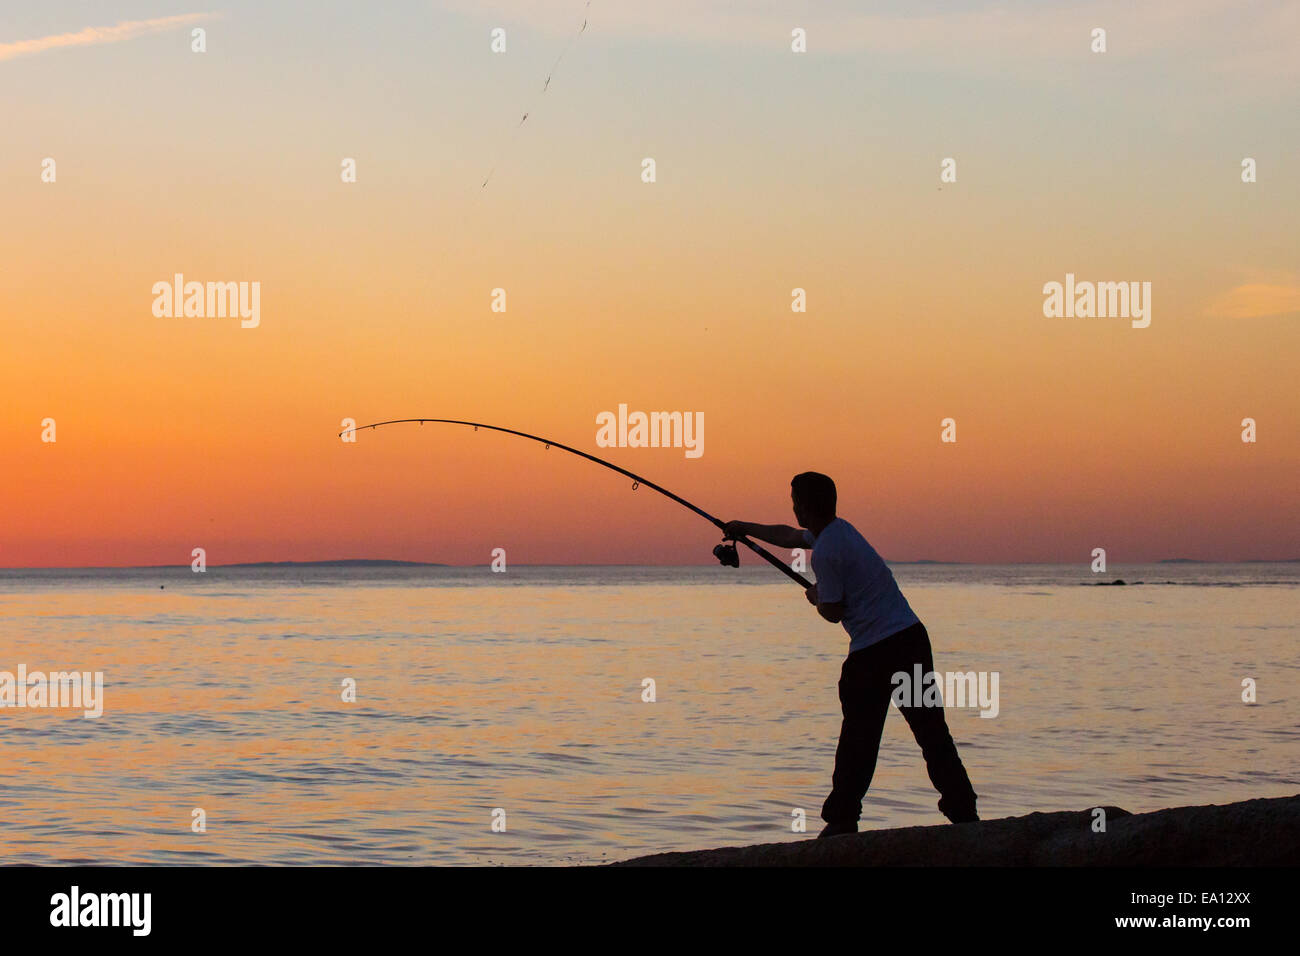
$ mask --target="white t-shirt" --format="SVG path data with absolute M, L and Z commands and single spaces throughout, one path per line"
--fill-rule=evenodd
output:
M 888 566 L 861 534 L 846 520 L 836 517 L 815 538 L 810 531 L 804 530 L 804 539 L 812 549 L 812 567 L 816 580 L 819 600 L 823 603 L 844 602 L 842 623 L 850 638 L 849 653 L 876 643 L 914 624 L 919 621 L 898 586 Z

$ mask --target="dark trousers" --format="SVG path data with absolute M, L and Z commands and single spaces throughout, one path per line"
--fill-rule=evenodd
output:
M 822 818 L 829 823 L 857 823 L 875 769 L 881 737 L 894 689 L 893 674 L 903 672 L 913 677 L 915 664 L 921 665 L 923 675 L 933 671 L 932 652 L 926 628 L 919 622 L 875 644 L 849 654 L 843 665 L 838 689 L 844 718 L 836 754 L 832 792 L 823 805 Z M 923 753 L 930 780 L 940 794 L 939 809 L 955 823 L 975 819 L 976 797 L 946 724 L 943 706 L 912 706 L 910 699 L 901 711 Z

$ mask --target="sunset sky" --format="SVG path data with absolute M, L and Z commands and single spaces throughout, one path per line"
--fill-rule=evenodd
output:
M 339 441 L 340 423 L 420 416 L 466 418 L 544 434 L 640 472 L 723 518 L 789 523 L 789 477 L 812 468 L 837 479 L 842 512 L 891 560 L 1081 562 L 1102 546 L 1114 564 L 1174 557 L 1227 560 L 1300 558 L 1300 123 L 1300 5 L 1284 0 L 1053 3 L 665 0 L 638 4 L 574 0 L 184 5 L 158 2 L 51 2 L 0 12 L 0 329 L 0 567 L 186 564 L 199 546 L 211 562 L 385 558 L 479 565 L 504 546 L 512 563 L 706 563 L 718 534 L 696 516 L 593 465 L 511 437 L 440 426 L 401 426 Z M 1123 318 L 1045 318 L 1043 286 L 1070 273 L 1082 280 L 1151 282 L 1152 324 L 1139 330 Z M 232 318 L 154 317 L 152 286 L 178 273 L 191 280 L 261 282 L 261 325 L 248 330 Z M 596 416 L 619 407 L 704 413 L 704 451 L 596 447 Z M 793 28 L 807 29 L 808 53 L 790 52 Z M 807 289 L 807 314 L 790 311 L 793 288 Z M 506 29 L 507 53 L 490 52 L 492 28 Z M 356 158 L 358 182 L 340 182 L 343 158 Z M 943 158 L 956 159 L 957 182 L 939 182 Z M 656 159 L 657 183 L 641 182 L 642 158 Z M 190 52 L 193 28 L 206 29 L 206 53 Z M 940 442 L 942 419 L 956 420 L 957 442 Z M 1256 160 L 1258 182 L 1242 183 L 1243 158 Z M 1107 52 L 1090 51 L 1095 27 L 1107 30 Z M 508 312 L 490 311 L 496 287 L 507 291 Z M 1240 440 L 1246 417 L 1257 421 L 1258 442 Z M 43 419 L 56 420 L 57 442 L 41 441 Z M 45 158 L 56 160 L 56 182 L 41 181 Z

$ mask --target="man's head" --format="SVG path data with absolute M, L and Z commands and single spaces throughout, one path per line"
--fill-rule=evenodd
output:
M 795 476 L 791 483 L 791 496 L 796 520 L 801 527 L 819 530 L 836 517 L 836 489 L 833 480 L 824 474 L 813 472 L 805 472 Z

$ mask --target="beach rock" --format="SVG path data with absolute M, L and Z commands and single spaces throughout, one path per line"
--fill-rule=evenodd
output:
M 807 840 L 650 855 L 612 864 L 618 866 L 1235 866 L 1300 865 L 1300 795 L 1227 804 L 1172 808 L 1138 815 L 1106 805 L 1106 833 L 1093 832 L 1094 809 L 1045 813 L 969 823 L 877 830 L 825 839 L 809 834 Z

